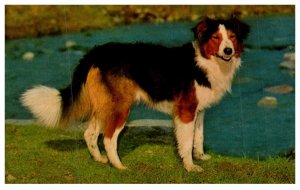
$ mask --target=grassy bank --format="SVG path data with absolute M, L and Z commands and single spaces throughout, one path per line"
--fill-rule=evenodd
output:
M 7 5 L 5 8 L 5 35 L 6 39 L 12 39 L 26 37 L 59 34 L 71 32 L 78 32 L 82 31 L 107 28 L 115 26 L 132 24 L 135 23 L 157 23 L 187 20 L 193 21 L 198 19 L 203 16 L 224 16 L 228 15 L 234 11 L 239 13 L 242 16 L 274 14 L 295 14 L 295 6 L 270 6 L 272 5 L 264 6 L 232 5 L 223 6 L 192 6 L 188 5 L 184 6 L 111 6 L 57 6 L 27 6 Z
M 238 158 L 218 155 L 210 151 L 212 158 L 210 161 L 195 161 L 205 169 L 205 173 L 189 173 L 184 170 L 181 162 L 177 155 L 173 135 L 171 130 L 165 130 L 161 128 L 129 128 L 120 136 L 119 154 L 124 165 L 128 166 L 130 170 L 120 171 L 109 166 L 94 162 L 90 157 L 83 138 L 83 132 L 78 130 L 52 130 L 30 125 L 27 126 L 5 125 L 5 178 L 6 183 L 96 183 L 100 184 L 113 183 L 205 183 L 213 184 L 224 183 L 295 183 L 295 160 L 279 157 L 262 160 L 255 160 L 247 158 Z

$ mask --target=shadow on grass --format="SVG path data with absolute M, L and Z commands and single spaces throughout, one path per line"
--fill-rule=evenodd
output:
M 148 145 L 168 145 L 174 147 L 174 152 L 177 156 L 176 142 L 174 134 L 172 128 L 164 127 L 136 127 L 132 128 L 126 127 L 125 128 L 120 135 L 118 139 L 118 152 L 120 157 L 123 157 L 130 153 L 141 146 Z M 49 140 L 45 142 L 46 146 L 50 149 L 63 152 L 74 151 L 81 149 L 87 149 L 86 143 L 82 134 L 82 139 L 78 139 L 78 136 L 73 139 L 67 138 L 69 139 L 61 139 L 53 140 Z M 286 158 L 289 160 L 295 160 L 295 148 L 291 148 L 287 150 L 276 155 L 279 157 Z M 103 143 L 103 135 L 100 135 L 98 139 L 98 146 L 101 151 L 105 150 Z M 267 156 L 265 157 L 260 157 L 260 160 L 265 160 L 271 157 Z M 204 147 L 206 152 L 208 152 L 211 150 L 207 147 Z M 223 154 L 222 155 L 230 156 L 230 154 Z M 248 157 L 251 158 L 256 159 L 256 157 Z
M 163 127 L 136 127 L 134 128 L 125 128 L 121 134 L 120 133 L 118 144 L 119 154 L 121 157 L 125 156 L 140 146 L 149 145 L 172 145 L 174 146 L 174 150 L 176 150 L 176 145 L 174 136 L 173 132 L 171 128 Z
M 174 145 L 174 150 L 176 145 L 175 140 L 172 129 L 163 127 L 140 127 L 130 128 L 126 127 L 122 132 L 119 137 L 118 142 L 118 147 L 120 156 L 124 156 L 126 155 L 140 146 L 152 144 L 161 145 Z M 82 134 L 82 139 L 64 139 L 50 140 L 45 142 L 47 147 L 57 151 L 72 151 L 80 149 L 87 149 L 85 141 Z M 101 134 L 98 139 L 98 145 L 100 150 L 104 150 L 103 137 Z
M 82 139 L 83 140 L 77 139 L 68 139 L 64 140 L 54 140 L 46 141 L 45 144 L 50 148 L 59 151 L 71 151 L 79 149 L 87 148 L 86 145 L 85 141 Z

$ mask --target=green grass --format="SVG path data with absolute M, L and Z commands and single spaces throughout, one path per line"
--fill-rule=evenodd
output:
M 172 132 L 161 128 L 128 128 L 120 137 L 119 154 L 124 165 L 130 169 L 125 171 L 120 171 L 108 165 L 98 163 L 92 160 L 89 154 L 83 139 L 83 131 L 75 130 L 52 130 L 36 126 L 27 126 L 5 125 L 5 169 L 6 183 L 96 183 L 100 184 L 123 183 L 192 183 L 196 184 L 203 183 L 213 184 L 222 183 L 295 183 L 295 161 L 280 157 L 272 158 L 262 161 L 255 160 L 247 158 L 238 158 L 218 155 L 214 153 L 210 152 L 212 159 L 208 161 L 195 161 L 205 169 L 204 173 L 189 173 L 184 170 L 181 162 L 176 152 L 174 138 Z

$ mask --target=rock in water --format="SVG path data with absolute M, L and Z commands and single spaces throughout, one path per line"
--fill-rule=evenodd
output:
M 282 84 L 284 85 L 279 85 L 270 87 L 264 88 L 264 91 L 267 92 L 281 94 L 285 94 L 290 93 L 294 91 L 293 87 L 289 86 L 290 85 Z
M 294 63 L 295 59 L 295 53 L 285 53 L 283 56 L 286 60 L 291 61 L 293 61 Z
M 295 62 L 293 61 L 284 61 L 280 63 L 280 67 L 286 69 L 295 69 Z
M 249 83 L 254 81 L 255 80 L 249 77 L 235 77 L 233 81 L 234 84 L 242 84 Z
M 275 108 L 277 106 L 278 102 L 276 98 L 271 96 L 266 96 L 262 98 L 258 101 L 257 105 L 260 107 L 262 107 Z
M 29 52 L 25 52 L 22 57 L 22 59 L 26 61 L 30 61 L 34 58 L 35 54 L 33 52 L 27 51 Z
M 68 49 L 74 48 L 77 44 L 75 41 L 69 40 L 65 42 L 65 47 Z

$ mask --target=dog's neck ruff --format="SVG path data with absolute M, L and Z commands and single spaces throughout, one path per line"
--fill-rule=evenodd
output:
M 201 69 L 206 71 L 208 80 L 211 85 L 210 89 L 206 87 L 199 85 L 195 80 L 195 84 L 197 96 L 199 102 L 198 109 L 202 110 L 218 102 L 223 96 L 227 92 L 231 93 L 231 83 L 235 73 L 240 66 L 241 62 L 240 57 L 234 57 L 229 61 L 224 61 L 216 56 L 212 56 L 208 59 L 204 58 L 201 54 L 201 52 L 197 41 L 193 41 L 193 46 L 195 50 L 195 57 L 196 65 Z

